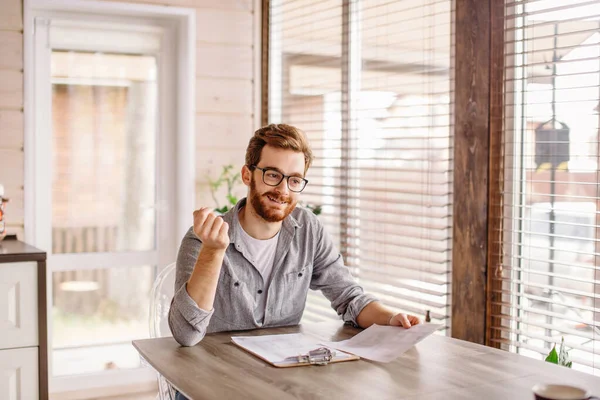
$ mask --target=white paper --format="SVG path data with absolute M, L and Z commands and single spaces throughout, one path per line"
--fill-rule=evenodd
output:
M 318 339 L 299 333 L 293 334 L 268 335 L 258 336 L 237 336 L 231 337 L 232 341 L 251 352 L 273 363 L 280 364 L 284 364 L 288 363 L 293 364 L 297 363 L 297 360 L 285 360 L 289 357 L 295 357 L 306 354 L 310 351 L 322 347 L 330 347 L 322 345 Z M 332 360 L 339 360 L 351 357 L 351 355 L 336 351 L 331 347 L 330 348 L 335 354 Z
M 382 362 L 389 362 L 394 360 L 412 347 L 443 326 L 440 324 L 434 324 L 426 323 L 415 325 L 408 329 L 395 326 L 386 326 L 374 325 L 364 330 L 350 339 L 338 342 L 323 342 L 324 345 L 363 357 L 370 360 Z

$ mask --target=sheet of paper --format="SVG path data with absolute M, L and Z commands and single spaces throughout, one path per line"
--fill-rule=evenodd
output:
M 232 341 L 248 350 L 273 363 L 295 363 L 295 361 L 285 359 L 289 357 L 295 357 L 302 354 L 306 354 L 310 351 L 323 346 L 318 339 L 299 333 L 293 334 L 268 335 L 260 336 L 232 336 Z M 334 359 L 339 359 L 350 358 L 351 356 L 329 347 L 335 354 Z
M 323 342 L 324 345 L 354 354 L 370 360 L 382 362 L 391 362 L 415 345 L 437 330 L 443 327 L 443 325 L 426 323 L 413 326 L 409 329 L 393 326 L 385 326 L 373 325 L 348 340 L 337 342 Z

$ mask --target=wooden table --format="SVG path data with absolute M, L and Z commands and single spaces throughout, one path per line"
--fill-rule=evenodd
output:
M 231 335 L 263 335 L 302 332 L 315 335 L 325 340 L 344 340 L 356 334 L 360 330 L 334 322 L 240 332 L 228 332 L 208 335 L 195 347 L 180 347 L 173 338 L 137 340 L 132 344 L 148 362 L 187 397 L 194 400 L 207 399 L 347 399 L 351 398 L 372 399 L 534 399 L 530 388 L 537 383 L 569 383 L 583 387 L 600 395 L 600 378 L 515 354 L 443 336 L 433 335 L 418 344 L 393 362 L 387 364 L 361 360 L 327 365 L 290 368 L 274 368 L 230 342 Z

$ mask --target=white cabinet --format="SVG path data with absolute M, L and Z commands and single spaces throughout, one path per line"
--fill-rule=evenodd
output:
M 39 398 L 39 394 L 38 357 L 38 347 L 31 347 L 29 348 L 24 348 L 4 350 L 0 350 L 0 399 L 7 400 L 27 400 Z
M 47 322 L 46 279 L 46 253 L 17 240 L 7 238 L 0 242 L 0 400 L 48 400 Z
M 38 346 L 37 271 L 37 262 L 23 262 L 21 263 L 8 263 L 0 264 L 0 349 L 34 346 Z

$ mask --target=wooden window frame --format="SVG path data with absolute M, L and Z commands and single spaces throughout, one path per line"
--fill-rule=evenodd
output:
M 452 337 L 482 344 L 491 345 L 492 304 L 495 291 L 501 283 L 496 277 L 498 268 L 501 264 L 502 223 L 502 185 L 503 181 L 502 152 L 504 49 L 504 0 L 455 0 L 455 102 L 454 213 L 452 279 Z

